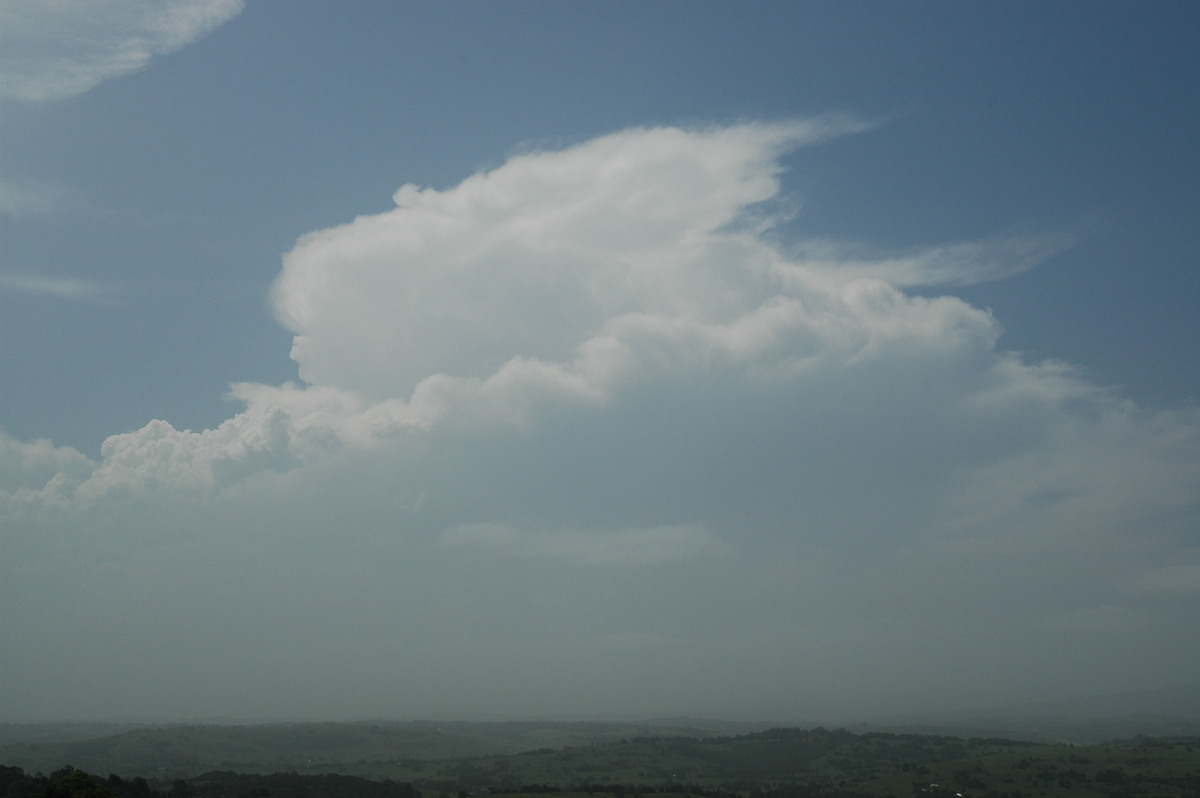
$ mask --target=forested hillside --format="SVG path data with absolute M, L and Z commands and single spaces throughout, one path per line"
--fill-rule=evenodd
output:
M 1200 738 L 1142 738 L 1093 746 L 1043 744 L 995 738 L 961 738 L 933 735 L 852 732 L 822 729 L 779 729 L 728 737 L 644 737 L 606 743 L 478 757 L 383 759 L 312 763 L 301 769 L 272 771 L 248 749 L 240 754 L 247 767 L 210 768 L 180 777 L 164 766 L 136 775 L 99 767 L 77 769 L 65 763 L 52 770 L 28 770 L 10 763 L 0 769 L 0 795 L 4 798 L 446 798 L 473 795 L 554 795 L 575 798 L 626 798 L 645 795 L 762 798 L 1065 798 L 1200 798 Z M 350 733 L 369 735 L 370 727 L 345 729 L 332 725 L 322 743 L 329 747 L 334 739 L 362 741 Z M 316 746 L 317 727 L 305 737 Z M 233 751 L 235 732 L 224 750 Z

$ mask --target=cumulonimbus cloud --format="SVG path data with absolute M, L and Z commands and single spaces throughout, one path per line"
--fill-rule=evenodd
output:
M 241 12 L 245 0 L 9 0 L 0 7 L 0 99 L 35 101 L 56 100 L 78 95 L 104 81 L 142 69 L 152 57 L 180 49 Z
M 787 636 L 798 629 L 831 647 L 869 638 L 861 656 L 883 657 L 880 606 L 896 630 L 937 621 L 939 642 L 979 662 L 978 679 L 1002 680 L 1089 654 L 1097 636 L 1127 629 L 1112 620 L 1155 617 L 1164 635 L 1189 623 L 1178 608 L 1136 605 L 1142 597 L 1182 595 L 1195 582 L 1187 536 L 1194 533 L 1200 482 L 1200 419 L 1191 408 L 1150 414 L 1059 362 L 1030 363 L 1001 347 L 999 321 L 956 297 L 907 294 L 905 286 L 963 284 L 1017 273 L 1064 246 L 1060 236 L 937 245 L 896 256 L 862 257 L 860 246 L 779 241 L 769 230 L 780 196 L 783 153 L 861 126 L 839 119 L 780 124 L 625 130 L 559 151 L 529 152 L 444 190 L 401 187 L 393 208 L 302 237 L 286 256 L 272 296 L 279 319 L 291 330 L 303 385 L 236 385 L 232 392 L 247 408 L 212 431 L 190 432 L 159 421 L 107 440 L 99 464 L 49 445 L 2 441 L 9 489 L 0 492 L 0 511 L 22 530 L 4 567 L 37 559 L 45 540 L 87 528 L 88 541 L 161 538 L 190 552 L 217 538 L 238 547 L 244 562 L 303 557 L 304 547 L 351 536 L 373 555 L 355 566 L 355 584 L 392 583 L 395 568 L 427 594 L 449 579 L 522 629 L 518 595 L 549 568 L 587 582 L 601 573 L 662 571 L 689 602 L 657 602 L 652 580 L 621 582 L 628 594 L 644 596 L 637 613 L 592 627 L 563 620 L 562 637 L 589 651 L 587 635 L 677 640 L 692 606 L 706 606 L 704 650 L 729 660 L 758 645 L 766 662 L 826 661 Z M 554 593 L 552 619 L 592 616 L 584 592 Z M 737 614 L 703 601 L 716 584 L 731 606 L 768 608 Z M 1074 624 L 1088 629 L 1055 647 L 1042 638 Z M 760 677 L 792 684 L 790 664 Z M 1170 663 L 1136 665 L 1131 654 L 1121 666 L 1170 672 Z M 845 634 L 869 614 L 871 628 Z M 965 639 L 982 624 L 991 634 Z
M 375 398 L 408 396 L 420 380 L 435 374 L 486 378 L 516 356 L 562 363 L 608 322 L 641 314 L 715 322 L 732 322 L 761 298 L 777 291 L 781 277 L 771 260 L 774 255 L 748 232 L 723 231 L 751 205 L 769 200 L 779 192 L 777 156 L 788 147 L 856 128 L 852 121 L 837 118 L 786 125 L 756 125 L 694 133 L 672 128 L 624 131 L 562 151 L 526 154 L 444 192 L 407 185 L 395 192 L 396 209 L 305 236 L 287 257 L 274 291 L 280 321 L 297 333 L 293 354 L 306 381 L 358 391 Z
M 767 413 L 751 420 L 727 415 L 728 427 L 756 435 L 822 415 L 819 427 L 851 436 L 888 420 L 917 431 L 889 430 L 895 443 L 977 463 L 1019 496 L 1038 491 L 1044 473 L 1022 466 L 1001 480 L 1006 454 L 1056 435 L 1062 452 L 1075 431 L 1138 439 L 1144 429 L 1135 409 L 1057 363 L 1028 364 L 996 347 L 1001 330 L 992 315 L 952 297 L 915 297 L 902 292 L 901 285 L 969 282 L 1019 271 L 1064 246 L 1062 236 L 957 244 L 871 260 L 846 255 L 855 247 L 801 242 L 785 250 L 765 235 L 779 191 L 780 157 L 788 149 L 861 128 L 854 120 L 831 118 L 804 122 L 689 130 L 662 128 L 626 130 L 560 151 L 528 153 L 444 191 L 406 186 L 396 192 L 396 208 L 302 237 L 285 261 L 272 296 L 281 321 L 296 333 L 292 353 L 308 386 L 234 386 L 248 410 L 213 430 L 192 434 L 159 421 L 106 442 L 103 461 L 82 492 L 88 496 L 146 479 L 212 491 L 262 469 L 286 472 L 344 448 L 388 446 L 390 441 L 492 435 L 496 429 L 536 429 L 560 413 L 587 414 L 599 428 L 616 416 L 630 421 L 631 451 L 640 451 L 635 404 L 651 394 L 675 404 L 676 423 L 705 457 L 720 434 L 708 428 L 718 414 Z M 959 517 L 974 503 L 1021 502 L 992 488 L 977 496 L 964 485 L 946 501 Z M 854 460 L 813 430 L 814 457 Z

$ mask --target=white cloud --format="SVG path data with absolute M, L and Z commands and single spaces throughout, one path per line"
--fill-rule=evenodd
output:
M 748 207 L 778 194 L 776 155 L 784 148 L 858 127 L 847 120 L 770 126 L 749 126 L 695 133 L 674 129 L 631 130 L 598 139 L 564 151 L 526 154 L 445 192 L 405 185 L 396 194 L 397 209 L 304 237 L 287 257 L 274 291 L 280 321 L 297 333 L 293 353 L 306 380 L 382 397 L 406 397 L 421 379 L 434 374 L 483 378 L 516 356 L 561 362 L 609 322 L 640 313 L 716 322 L 736 320 L 781 281 L 776 254 L 749 233 L 724 230 Z
M 92 282 L 75 278 L 23 274 L 7 272 L 0 272 L 0 292 L 7 291 L 50 295 L 65 299 L 99 299 L 107 293 L 106 289 Z
M 497 523 L 475 523 L 455 526 L 442 532 L 441 539 L 448 546 L 479 547 L 493 553 L 512 556 L 545 558 L 599 565 L 637 565 L 658 564 L 698 557 L 724 556 L 730 552 L 728 546 L 719 541 L 700 524 L 689 524 L 639 529 L 627 529 L 603 533 L 558 530 L 542 533 L 533 533 Z
M 1174 542 L 1194 533 L 1200 482 L 1200 419 L 1193 410 L 1148 414 L 1059 363 L 1029 363 L 999 348 L 998 320 L 957 298 L 910 296 L 903 285 L 962 283 L 1015 273 L 1059 246 L 1054 238 L 949 245 L 895 258 L 851 258 L 852 246 L 775 243 L 763 228 L 779 195 L 782 151 L 856 125 L 823 123 L 627 130 L 558 152 L 531 152 L 446 190 L 401 188 L 394 209 L 303 237 L 286 257 L 273 297 L 280 319 L 297 335 L 293 352 L 308 386 L 234 385 L 246 409 L 212 431 L 181 431 L 160 420 L 106 441 L 98 465 L 51 447 L 9 443 L 11 474 L 0 492 L 0 514 L 14 531 L 4 563 L 13 610 L 73 641 L 89 628 L 74 615 L 40 616 L 48 585 L 83 581 L 133 634 L 151 612 L 119 588 L 123 579 L 153 592 L 192 648 L 234 652 L 237 674 L 287 673 L 291 690 L 316 694 L 329 663 L 301 645 L 316 634 L 365 656 L 354 682 L 364 708 L 393 688 L 400 662 L 413 693 L 431 702 L 468 694 L 488 702 L 487 678 L 569 700 L 569 683 L 603 685 L 588 705 L 609 707 L 627 689 L 662 697 L 664 711 L 723 689 L 731 668 L 744 666 L 745 691 L 768 709 L 795 695 L 798 668 L 812 695 L 835 704 L 855 682 L 873 681 L 875 694 L 945 679 L 967 700 L 973 691 L 1077 685 L 1073 667 L 1100 681 L 1117 677 L 1092 661 L 1106 639 L 1125 646 L 1133 623 L 1152 618 L 1138 645 L 1188 639 L 1191 621 L 1170 608 L 1122 609 L 1133 586 L 1190 585 L 1193 573 L 1169 571 Z M 594 640 L 672 640 L 642 672 L 598 673 L 585 654 Z M 1119 667 L 1187 677 L 1175 660 L 1143 664 L 1131 651 Z M 6 672 L 37 674 L 33 654 L 13 655 Z M 256 695 L 259 688 L 230 674 L 226 696 Z M 696 667 L 686 681 L 661 674 L 685 661 Z M 111 653 L 113 672 L 149 666 Z M 4 651 L 41 651 L 20 635 Z M 112 578 L 99 584 L 93 563 L 106 562 Z M 309 677 L 288 670 L 295 661 L 312 663 Z M 520 711 L 571 711 L 560 703 Z
M 245 0 L 8 0 L 0 5 L 0 99 L 43 101 L 61 99 L 80 94 L 104 81 L 142 69 L 152 57 L 178 50 L 241 12 Z
M 846 278 L 859 277 L 877 278 L 898 287 L 939 286 L 959 286 L 1008 278 L 1030 269 L 1073 245 L 1075 239 L 1071 235 L 1061 233 L 1030 238 L 999 238 L 982 242 L 969 242 L 931 247 L 902 256 L 882 255 L 864 257 L 859 248 L 826 241 L 810 241 L 797 248 L 795 256 L 809 268 L 832 269 Z
M 58 447 L 48 440 L 40 440 L 28 443 L 19 441 L 0 430 L 0 494 L 28 490 L 41 490 L 55 477 L 70 476 L 77 480 L 86 477 L 96 465 L 71 447 Z
M 53 207 L 60 191 L 46 184 L 30 181 L 0 181 L 0 214 L 16 216 L 49 212 Z

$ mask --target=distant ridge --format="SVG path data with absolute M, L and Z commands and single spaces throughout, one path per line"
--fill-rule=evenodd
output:
M 966 711 L 914 713 L 895 718 L 886 723 L 854 725 L 860 729 L 890 729 L 933 734 L 950 734 L 958 736 L 998 736 L 1044 742 L 1067 742 L 1085 744 L 1144 736 L 1166 737 L 1200 735 L 1200 683 L 1174 687 L 1125 691 L 1085 696 L 1075 696 L 1036 702 L 1023 702 Z
M 135 775 L 148 773 L 190 775 L 210 770 L 233 770 L 244 772 L 302 771 L 316 764 L 335 765 L 360 761 L 449 760 L 514 754 L 527 751 L 599 744 L 640 737 L 703 737 L 729 733 L 747 725 L 687 719 L 690 725 L 677 725 L 674 718 L 669 726 L 657 722 L 631 723 L 520 721 L 487 722 L 443 720 L 361 723 L 329 723 L 230 725 L 167 725 L 129 729 L 122 727 L 115 734 L 107 724 L 25 724 L 0 727 L 10 742 L 0 746 L 0 764 L 15 765 L 31 772 L 48 772 L 67 764 L 88 771 Z M 98 736 L 87 737 L 87 730 L 100 731 Z
M 49 772 L 68 764 L 85 770 L 126 775 L 189 775 L 215 770 L 247 772 L 301 771 L 321 767 L 344 773 L 355 763 L 397 766 L 406 762 L 460 760 L 576 748 L 643 738 L 692 738 L 737 737 L 780 726 L 846 728 L 859 733 L 879 731 L 971 738 L 1002 738 L 1040 743 L 1092 744 L 1137 737 L 1200 737 L 1200 683 L 1165 689 L 1138 690 L 992 707 L 979 710 L 914 714 L 871 724 L 737 722 L 680 715 L 641 721 L 545 720 L 441 720 L 243 724 L 239 725 L 171 724 L 140 725 L 125 723 L 0 724 L 0 764 L 20 766 L 30 772 Z

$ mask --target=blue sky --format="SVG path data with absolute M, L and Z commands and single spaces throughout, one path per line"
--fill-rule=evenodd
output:
M 944 688 L 958 705 L 1182 682 L 1194 669 L 1196 626 L 1186 609 L 1200 590 L 1196 251 L 1200 251 L 1196 7 L 1192 3 L 380 2 L 299 0 L 51 3 L 0 1 L 0 525 L 7 539 L 2 714 L 15 718 L 408 715 L 471 710 L 523 714 L 609 710 L 864 717 L 911 709 Z M 95 671 L 84 680 L 53 661 L 70 635 L 96 636 Z M 717 695 L 749 644 L 764 652 L 737 689 Z M 161 641 L 194 640 L 211 652 L 202 663 L 176 661 Z M 283 630 L 302 629 L 352 656 L 309 651 Z M 554 677 L 537 674 L 527 650 L 559 650 Z M 1100 651 L 1118 652 L 1083 684 L 1071 676 Z M 959 651 L 950 675 L 924 658 L 947 646 Z M 359 685 L 343 694 L 321 686 L 347 670 Z M 410 667 L 411 691 L 382 686 Z M 175 668 L 191 675 L 185 688 L 160 675 Z M 1151 665 L 1138 660 L 1147 645 L 1167 652 Z M 55 598 L 43 581 L 79 586 Z
M 632 125 L 717 123 L 844 111 L 878 122 L 872 132 L 799 155 L 786 184 L 806 205 L 793 224 L 804 233 L 894 248 L 1020 232 L 1076 234 L 1079 244 L 1032 274 L 963 292 L 971 302 L 993 308 L 1007 330 L 1005 344 L 1039 358 L 1064 358 L 1158 406 L 1197 397 L 1196 372 L 1180 366 L 1196 342 L 1194 253 L 1197 170 L 1193 138 L 1200 113 L 1188 87 L 1198 61 L 1190 42 L 1196 19 L 1188 4 L 1159 4 L 1152 15 L 1132 4 L 914 4 L 762 3 L 734 13 L 724 4 L 413 4 L 258 2 L 209 36 L 136 72 L 64 101 L 5 105 L 3 165 L 6 181 L 55 193 L 55 213 L 24 211 L 4 217 L 5 272 L 90 281 L 106 292 L 107 306 L 5 294 L 3 424 L 20 437 L 47 437 L 95 452 L 103 438 L 158 416 L 191 429 L 215 425 L 229 413 L 219 395 L 234 380 L 280 381 L 295 375 L 280 352 L 287 339 L 263 307 L 281 253 L 303 232 L 377 210 L 401 182 L 445 187 L 523 147 L 569 143 Z

